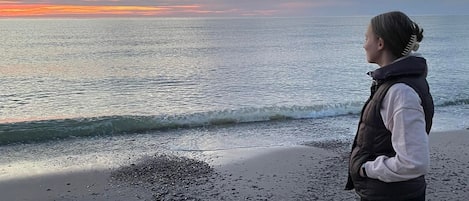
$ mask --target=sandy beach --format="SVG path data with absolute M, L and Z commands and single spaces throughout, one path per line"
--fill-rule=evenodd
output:
M 142 159 L 135 159 L 135 163 L 115 169 L 75 171 L 0 181 L 1 200 L 9 201 L 24 200 L 38 201 L 47 200 L 65 201 L 106 200 L 121 201 L 146 200 L 357 200 L 358 198 L 353 191 L 343 191 L 347 174 L 347 160 L 350 143 L 328 142 L 326 143 L 311 143 L 303 146 L 285 147 L 251 148 L 212 151 L 205 153 L 206 157 L 195 159 L 176 156 L 159 155 Z M 426 178 L 428 184 L 427 193 L 427 200 L 432 201 L 448 200 L 455 201 L 469 199 L 469 130 L 461 130 L 446 132 L 435 132 L 430 135 L 431 155 L 431 169 Z

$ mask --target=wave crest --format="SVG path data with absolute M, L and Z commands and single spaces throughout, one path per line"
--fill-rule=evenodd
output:
M 447 101 L 444 102 L 437 106 L 443 106 L 441 107 L 450 106 L 461 105 L 465 105 L 469 104 L 469 98 L 465 98 L 467 99 L 459 99 Z
M 136 116 L 127 115 L 119 116 L 109 116 L 85 118 L 57 119 L 24 122 L 6 123 L 0 124 L 0 145 L 16 143 L 27 143 L 66 138 L 71 137 L 77 137 L 142 133 L 159 130 L 166 130 L 180 128 L 189 128 L 216 125 L 221 125 L 256 122 L 275 121 L 329 117 L 351 114 L 358 114 L 363 103 L 351 103 L 327 105 L 279 107 L 249 108 L 244 108 L 233 110 L 210 111 L 206 112 L 176 115 Z

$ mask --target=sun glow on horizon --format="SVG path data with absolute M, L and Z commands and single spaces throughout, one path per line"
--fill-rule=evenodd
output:
M 164 6 L 103 6 L 95 5 L 91 6 L 83 5 L 63 5 L 41 4 L 21 4 L 7 3 L 10 1 L 0 1 L 0 17 L 43 17 L 66 16 L 143 16 L 162 16 L 174 13 L 194 12 L 199 10 L 200 6 L 196 5 Z

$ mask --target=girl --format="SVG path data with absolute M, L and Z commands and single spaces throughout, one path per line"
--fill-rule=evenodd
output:
M 429 154 L 428 135 L 431 129 L 434 110 L 433 101 L 426 78 L 427 72 L 426 60 L 419 55 L 411 52 L 417 50 L 423 38 L 423 30 L 404 13 L 396 11 L 381 14 L 372 18 L 367 30 L 364 46 L 368 63 L 376 63 L 380 68 L 368 73 L 373 79 L 370 96 L 362 110 L 357 132 L 353 143 L 350 157 L 348 182 L 346 186 L 347 190 L 355 189 L 362 201 L 375 200 L 410 201 L 425 200 L 426 183 L 424 176 L 429 171 Z

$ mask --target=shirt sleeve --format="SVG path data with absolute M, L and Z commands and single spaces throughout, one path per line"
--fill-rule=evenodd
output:
M 416 178 L 427 173 L 429 168 L 430 159 L 429 155 L 428 136 L 425 129 L 425 117 L 423 109 L 421 105 L 421 100 L 416 91 L 406 84 L 399 83 L 393 85 L 389 90 L 384 98 L 380 112 L 386 127 L 392 133 L 391 142 L 396 153 L 395 157 L 379 156 L 373 161 L 369 161 L 364 164 L 365 169 L 368 177 L 380 180 L 386 182 L 398 182 Z

